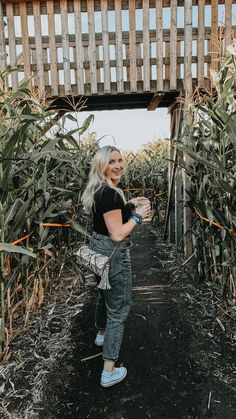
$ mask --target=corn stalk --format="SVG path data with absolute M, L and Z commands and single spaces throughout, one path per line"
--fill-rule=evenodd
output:
M 236 70 L 236 58 L 235 53 L 222 59 L 219 65 L 218 73 L 212 70 L 213 87 L 212 92 L 206 91 L 199 94 L 195 93 L 195 98 L 190 111 L 193 121 L 191 126 L 185 124 L 181 141 L 176 141 L 176 147 L 191 157 L 191 163 L 187 165 L 182 161 L 182 167 L 187 171 L 190 181 L 188 193 L 190 198 L 190 202 L 195 218 L 193 226 L 194 249 L 196 264 L 196 273 L 199 278 L 219 284 L 222 289 L 222 295 L 228 299 L 231 304 L 235 304 L 236 264 L 236 217 L 235 213 L 236 201 Z

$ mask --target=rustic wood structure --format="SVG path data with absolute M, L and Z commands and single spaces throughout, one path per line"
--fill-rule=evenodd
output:
M 185 95 L 187 99 L 191 96 L 194 84 L 201 86 L 209 75 L 210 67 L 216 68 L 219 55 L 231 41 L 234 24 L 233 19 L 236 14 L 236 0 L 184 0 L 17 0 L 1 0 L 0 5 L 0 70 L 6 67 L 19 70 L 11 73 L 8 78 L 9 87 L 15 88 L 25 79 L 35 74 L 30 85 L 42 94 L 46 93 L 48 98 L 55 99 L 54 104 L 58 109 L 65 108 L 72 109 L 69 102 L 62 99 L 73 96 L 74 103 L 82 97 L 87 98 L 87 110 L 143 108 L 154 110 L 158 107 L 168 107 L 171 114 L 171 136 L 173 140 L 181 119 L 175 100 L 178 95 Z M 179 202 L 186 198 L 185 191 L 188 180 L 183 176 L 184 188 L 182 186 L 176 160 L 170 167 L 170 180 L 175 174 L 175 182 L 170 181 L 169 211 L 170 238 L 178 244 L 181 236 L 179 223 L 174 221 L 180 213 L 184 211 L 184 230 L 186 234 L 191 223 L 191 213 L 188 208 L 181 209 Z M 171 156 L 175 154 L 171 140 Z M 219 51 L 219 38 L 222 42 Z

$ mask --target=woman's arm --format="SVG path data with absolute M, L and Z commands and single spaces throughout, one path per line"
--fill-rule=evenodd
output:
M 118 242 L 119 242 L 126 238 L 133 230 L 137 224 L 131 217 L 127 222 L 123 224 L 122 221 L 122 213 L 120 209 L 116 209 L 105 213 L 103 214 L 104 220 L 110 236 L 113 241 Z M 148 217 L 150 209 L 150 205 L 145 205 L 138 211 L 137 212 L 140 216 L 144 218 Z

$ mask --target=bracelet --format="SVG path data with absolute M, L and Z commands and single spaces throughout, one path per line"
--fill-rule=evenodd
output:
M 133 212 L 131 218 L 135 223 L 142 224 L 143 219 L 141 218 L 143 217 L 135 212 Z

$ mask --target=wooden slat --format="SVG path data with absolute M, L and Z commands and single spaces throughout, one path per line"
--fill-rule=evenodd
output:
M 75 24 L 75 28 L 76 50 L 76 56 L 77 78 L 78 94 L 80 95 L 84 95 L 84 76 L 83 61 L 83 57 L 84 53 L 83 50 L 82 33 L 81 12 L 81 3 L 80 1 L 76 1 L 74 2 Z
M 142 67 L 142 66 L 138 63 L 142 61 L 141 46 L 140 42 L 139 44 L 136 44 L 136 50 L 137 66 L 137 79 L 138 81 L 142 81 L 143 80 Z
M 143 90 L 146 91 L 150 91 L 150 49 L 149 28 L 149 0 L 143 0 L 143 80 Z
M 85 82 L 86 84 L 90 84 L 90 72 L 88 67 L 85 67 Z M 88 47 L 84 47 L 84 62 L 89 62 L 89 54 Z
M 39 0 L 35 0 L 33 3 L 34 18 L 35 30 L 35 34 L 36 54 L 37 68 L 39 84 L 39 91 L 41 95 L 43 94 L 45 89 L 44 82 L 44 69 L 42 64 L 43 62 L 43 51 L 42 40 L 41 21 L 40 6 L 40 2 Z
M 121 8 L 121 0 L 116 0 L 115 3 L 115 13 L 116 35 L 116 68 L 117 88 L 117 92 L 121 94 L 124 90 L 124 86 L 123 65 L 123 61 L 122 30 Z
M 101 81 L 101 71 L 103 71 L 103 80 L 104 78 L 104 61 L 101 69 L 100 67 L 96 65 L 97 82 L 98 83 L 102 82 Z M 97 64 L 100 60 L 99 53 L 99 48 L 97 48 L 96 51 L 96 62 Z
M 171 0 L 171 14 L 170 35 L 170 90 L 176 90 L 177 86 L 177 81 L 176 77 L 177 73 L 177 0 Z
M 70 60 L 69 47 L 68 26 L 68 21 L 67 4 L 67 0 L 60 0 L 61 13 L 62 33 L 62 42 L 63 58 L 64 80 L 65 95 L 70 95 L 71 93 L 71 86 L 70 65 Z
M 136 55 L 136 28 L 135 7 L 135 0 L 130 0 L 129 3 L 129 45 L 130 67 L 130 92 L 136 92 L 137 90 L 137 76 Z
M 156 110 L 156 109 L 159 105 L 160 104 L 162 99 L 165 95 L 166 94 L 157 93 L 155 94 L 154 94 L 147 109 L 148 111 L 152 111 Z
M 16 51 L 15 32 L 14 19 L 13 8 L 13 4 L 11 3 L 7 3 L 6 6 L 7 21 L 8 33 L 9 51 L 10 65 L 13 69 L 17 67 L 17 56 Z M 18 76 L 17 71 L 13 71 L 11 74 L 12 84 L 12 89 L 16 89 L 18 85 Z
M 186 97 L 190 97 L 192 93 L 192 73 L 191 69 L 192 61 L 192 0 L 186 0 L 185 5 L 185 37 L 184 52 L 185 50 L 184 57 L 185 55 L 184 62 L 184 84 Z
M 211 67 L 216 70 L 217 66 L 218 52 L 219 48 L 218 43 L 218 0 L 212 0 L 211 11 L 211 60 Z
M 226 47 L 231 44 L 232 40 L 232 0 L 225 0 L 225 39 L 225 47 Z
M 19 3 L 20 15 L 21 24 L 22 38 L 22 48 L 23 56 L 24 70 L 25 78 L 27 78 L 31 77 L 30 57 L 29 38 L 28 32 L 27 13 L 26 2 L 21 0 Z M 30 80 L 29 86 L 31 87 L 32 86 L 32 82 Z
M 97 94 L 97 77 L 96 70 L 97 72 L 96 65 L 96 51 L 95 34 L 94 13 L 94 1 L 92 0 L 87 0 L 88 20 L 89 42 L 89 50 L 90 72 L 91 94 Z
M 108 18 L 108 11 L 107 0 L 103 0 L 101 3 L 102 26 L 102 30 L 103 50 L 104 74 L 104 93 L 110 93 L 111 91 L 111 83 L 110 66 L 110 62 L 109 43 L 109 39 Z
M 56 47 L 55 30 L 54 9 L 54 4 L 53 0 L 48 0 L 46 4 L 47 6 L 48 25 L 49 31 L 49 41 L 50 61 L 51 83 L 51 87 L 52 91 L 51 92 L 52 96 L 57 95 L 58 95 L 58 85 L 59 83 L 57 65 L 57 54 Z
M 181 56 L 181 43 L 179 40 L 177 43 L 177 62 L 178 60 Z M 177 80 L 181 78 L 181 69 L 180 64 L 177 64 L 176 74 Z
M 31 57 L 32 67 L 37 69 L 37 64 L 36 49 L 32 48 L 31 51 Z M 36 70 L 33 80 L 33 81 L 34 86 L 37 90 L 39 86 L 39 78 L 37 70 Z
M 45 48 L 43 48 L 42 57 L 43 58 L 42 62 L 42 66 L 44 70 L 44 74 L 43 72 L 44 78 L 44 87 L 49 86 L 49 75 L 45 65 L 46 64 L 48 63 L 47 49 Z
M 198 31 L 197 52 L 198 57 L 197 66 L 197 73 L 198 83 L 201 87 L 204 83 L 204 49 L 205 29 L 205 0 L 199 0 L 198 5 Z
M 2 3 L 0 1 L 0 70 L 3 70 L 6 66 L 6 52 L 5 43 L 4 26 L 3 11 L 2 7 Z
M 128 60 L 128 65 L 126 65 L 126 67 L 127 81 L 131 80 L 130 79 L 130 51 L 129 44 L 125 44 L 126 56 L 126 63 Z
M 165 57 L 167 64 L 165 64 L 165 78 L 166 80 L 170 80 L 170 63 L 169 65 L 170 61 L 170 42 L 165 42 Z
M 156 55 L 157 77 L 157 91 L 163 91 L 163 26 L 162 5 L 162 0 L 156 0 L 156 51 Z

